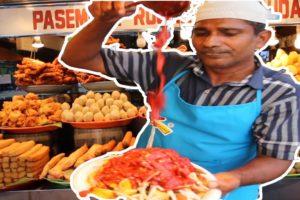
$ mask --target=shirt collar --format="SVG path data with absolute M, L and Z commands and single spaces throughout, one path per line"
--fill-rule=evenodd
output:
M 236 82 L 230 82 L 224 84 L 226 85 L 237 86 L 241 86 L 248 85 L 253 88 L 256 89 L 263 89 L 263 70 L 262 65 L 258 58 L 256 56 L 255 58 L 255 63 L 257 67 L 257 68 L 254 73 L 248 76 L 244 79 L 242 81 Z M 210 83 L 209 77 L 208 77 L 203 68 L 203 66 L 200 60 L 199 59 L 195 59 L 196 62 L 192 64 L 188 67 L 191 68 L 192 68 L 194 74 L 200 78 Z

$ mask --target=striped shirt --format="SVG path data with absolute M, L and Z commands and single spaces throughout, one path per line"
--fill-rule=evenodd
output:
M 261 113 L 252 126 L 253 135 L 257 141 L 259 154 L 269 156 L 280 159 L 293 160 L 295 152 L 300 143 L 300 97 L 300 86 L 293 81 L 290 76 L 279 71 L 275 71 L 263 66 L 257 61 L 257 70 L 240 82 L 230 82 L 215 86 L 212 85 L 199 60 L 194 56 L 184 56 L 174 52 L 164 52 L 166 59 L 164 70 L 167 81 L 171 80 L 173 76 L 181 70 L 192 68 L 191 72 L 177 82 L 181 91 L 180 94 L 184 100 L 193 105 L 210 106 L 231 105 L 242 104 L 255 101 L 256 97 L 256 90 L 262 89 L 262 108 Z M 119 79 L 132 80 L 139 84 L 144 91 L 154 90 L 159 84 L 159 77 L 156 72 L 156 52 L 150 50 L 146 52 L 136 51 L 116 51 L 108 49 L 102 49 L 101 54 L 103 58 L 108 75 Z

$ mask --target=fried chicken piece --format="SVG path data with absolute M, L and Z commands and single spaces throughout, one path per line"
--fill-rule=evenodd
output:
M 27 106 L 24 100 L 16 100 L 12 102 L 12 109 L 15 110 L 23 111 L 26 110 Z
M 27 117 L 24 122 L 24 127 L 33 127 L 38 125 L 38 117 Z
M 30 92 L 31 93 L 28 93 L 25 97 L 25 99 L 30 100 L 38 100 L 39 99 L 38 95 L 35 94 Z
M 57 112 L 56 110 L 54 114 L 49 116 L 49 118 L 48 116 L 49 120 L 56 122 L 61 121 L 61 118 L 62 110 L 57 110 Z
M 15 95 L 12 99 L 13 102 L 18 100 L 22 100 L 23 101 L 24 100 L 24 96 L 20 95 Z
M 17 122 L 19 117 L 23 114 L 18 110 L 17 110 L 15 111 L 10 112 L 8 117 L 9 121 L 13 122 Z
M 25 112 L 26 116 L 28 117 L 39 116 L 39 115 L 38 111 L 35 110 L 31 108 L 28 108 Z

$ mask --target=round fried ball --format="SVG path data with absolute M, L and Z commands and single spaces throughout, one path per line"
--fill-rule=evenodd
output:
M 108 98 L 112 97 L 111 96 L 109 93 L 105 93 L 102 95 L 102 99 L 105 100 Z
M 83 118 L 84 114 L 82 112 L 78 111 L 77 111 L 74 116 L 75 123 L 76 122 L 82 122 L 83 120 Z
M 70 110 L 70 105 L 66 102 L 65 102 L 61 104 L 61 109 L 64 110 Z
M 82 111 L 83 107 L 79 104 L 75 103 L 72 104 L 72 109 L 70 109 L 74 112 L 72 113 L 76 113 L 78 111 Z
M 111 95 L 111 97 L 115 100 L 119 99 L 120 97 L 120 92 L 118 91 L 113 91 Z
M 104 106 L 101 110 L 104 115 L 105 115 L 110 112 L 110 108 L 108 106 Z
M 87 96 L 85 95 L 81 95 L 79 98 L 81 102 L 80 104 L 83 106 L 86 105 L 87 100 Z
M 106 113 L 108 114 L 105 114 L 104 121 L 111 121 L 111 118 L 110 113 Z
M 88 112 L 84 114 L 83 119 L 84 122 L 89 122 L 93 121 L 93 119 L 94 117 L 92 112 Z
M 95 99 L 88 99 L 86 103 L 86 106 L 90 107 L 90 106 L 96 102 Z
M 128 101 L 127 101 L 123 103 L 123 107 L 126 111 L 130 108 L 133 107 L 132 103 L 131 103 Z
M 82 98 L 76 98 L 74 102 L 75 103 L 80 104 L 78 105 L 84 106 L 86 101 Z
M 99 99 L 98 101 L 97 99 L 98 107 L 101 109 L 104 107 L 105 103 L 104 99 Z
M 95 96 L 94 97 L 97 102 L 99 99 L 102 99 L 102 95 L 99 93 L 95 93 Z
M 115 105 L 119 107 L 121 109 L 123 106 L 123 101 L 121 100 L 114 100 L 113 105 Z
M 94 113 L 94 114 L 100 111 L 99 107 L 97 103 L 95 103 L 90 106 L 90 111 Z
M 104 121 L 104 114 L 103 116 L 102 112 L 97 112 L 94 116 L 94 121 Z
M 134 110 L 136 109 L 130 108 L 127 110 L 127 114 L 129 118 L 134 117 L 136 116 L 137 112 Z
M 111 105 L 110 108 L 110 110 L 118 110 L 119 112 L 120 108 L 119 107 L 115 105 Z
M 110 115 L 111 120 L 119 120 L 120 118 L 120 114 L 119 110 L 111 110 Z
M 121 119 L 125 119 L 129 117 L 128 116 L 127 112 L 122 109 L 121 111 L 120 109 L 120 117 Z
M 83 107 L 82 112 L 84 114 L 85 114 L 90 111 L 90 108 L 86 106 L 87 107 Z
M 126 101 L 128 101 L 128 98 L 126 94 L 122 93 L 121 92 L 120 97 L 119 99 L 125 102 Z
M 88 91 L 86 95 L 88 99 L 94 99 L 95 95 L 96 94 L 92 91 Z
M 114 98 L 107 98 L 105 101 L 105 105 L 109 106 L 113 105 L 114 100 L 112 99 Z
M 73 122 L 74 120 L 74 115 L 72 111 L 68 110 L 64 110 L 62 113 L 61 118 L 62 116 L 62 120 L 69 122 Z

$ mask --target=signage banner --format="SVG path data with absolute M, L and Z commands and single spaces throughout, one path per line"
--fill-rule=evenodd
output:
M 0 37 L 5 37 L 28 36 L 34 35 L 57 34 L 61 34 L 65 35 L 73 32 L 88 20 L 88 15 L 86 12 L 84 2 L 78 2 L 76 3 L 42 5 L 44 4 L 17 7 L 13 6 L 4 7 L 0 7 Z M 133 31 L 142 30 L 157 29 L 159 24 L 163 21 L 157 16 L 141 8 L 133 19 L 129 19 L 123 20 L 117 28 L 116 31 Z M 282 21 L 278 24 L 291 24 L 300 22 L 300 0 L 264 0 L 267 4 L 273 7 L 275 11 L 282 13 Z M 188 26 L 192 26 L 192 21 L 182 24 L 178 21 L 175 25 L 175 27 L 179 27 L 181 25 Z
M 274 8 L 274 11 L 279 12 L 282 14 L 282 20 L 275 24 L 289 24 L 300 23 L 300 0 L 265 0 L 266 3 Z

